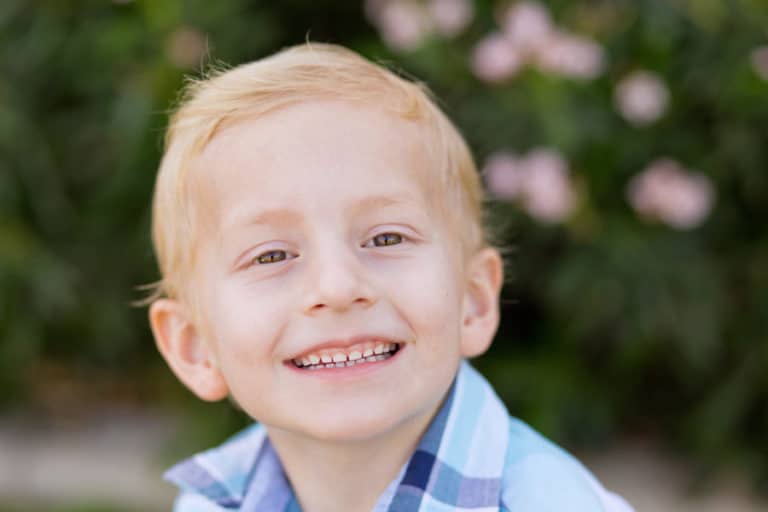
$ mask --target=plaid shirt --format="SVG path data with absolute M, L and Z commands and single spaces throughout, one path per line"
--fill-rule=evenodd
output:
M 378 500 L 373 512 L 556 512 L 632 512 L 632 508 L 618 496 L 606 491 L 580 463 L 519 420 L 511 417 L 486 380 L 466 362 L 462 362 L 460 370 L 443 405 L 429 427 L 415 452 Z M 281 463 L 262 426 L 256 423 L 219 447 L 206 451 L 176 465 L 164 476 L 182 489 L 175 506 L 176 512 L 206 512 L 236 510 L 264 512 L 300 512 L 300 508 L 284 473 Z

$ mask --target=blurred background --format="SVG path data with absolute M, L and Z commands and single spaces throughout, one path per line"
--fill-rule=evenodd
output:
M 514 413 L 580 456 L 608 486 L 624 494 L 640 510 L 766 510 L 768 489 L 768 66 L 768 5 L 762 0 L 555 0 L 546 2 L 487 0 L 285 0 L 280 2 L 181 0 L 3 0 L 0 4 L 0 444 L 0 510 L 106 511 L 169 510 L 174 491 L 159 478 L 163 469 L 181 457 L 217 443 L 248 422 L 227 404 L 202 404 L 179 385 L 156 353 L 143 309 L 130 306 L 143 295 L 135 287 L 158 279 L 149 236 L 149 206 L 167 115 L 186 76 L 196 76 L 210 62 L 244 63 L 305 40 L 341 43 L 427 83 L 471 144 L 491 197 L 489 221 L 500 244 L 507 247 L 509 280 L 504 292 L 503 323 L 491 352 L 477 361 Z

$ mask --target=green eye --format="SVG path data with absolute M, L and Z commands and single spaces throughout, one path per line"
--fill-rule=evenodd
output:
M 287 259 L 287 255 L 286 251 L 282 250 L 272 250 L 259 255 L 253 260 L 259 264 L 266 264 L 279 262 Z
M 402 243 L 403 239 L 401 235 L 394 233 L 384 233 L 377 235 L 372 239 L 373 245 L 378 247 L 394 245 Z

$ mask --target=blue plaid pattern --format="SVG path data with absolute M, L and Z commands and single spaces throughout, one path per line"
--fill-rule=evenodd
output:
M 632 512 L 631 508 L 619 497 L 604 490 L 589 472 L 568 454 L 539 435 L 522 422 L 509 416 L 504 406 L 485 379 L 464 360 L 444 402 L 413 455 L 379 499 L 373 512 L 550 512 L 566 510 L 576 512 Z M 181 488 L 175 507 L 176 512 L 208 512 L 234 510 L 264 512 L 297 512 L 301 511 L 264 428 L 258 424 L 250 427 L 219 447 L 206 451 L 176 465 L 166 473 L 165 478 Z

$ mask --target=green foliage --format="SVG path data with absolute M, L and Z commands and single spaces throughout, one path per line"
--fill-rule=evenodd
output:
M 528 68 L 512 79 L 489 85 L 474 77 L 468 61 L 475 43 L 496 27 L 496 2 L 477 0 L 473 22 L 454 39 L 433 35 L 412 51 L 394 51 L 384 45 L 358 2 L 304 1 L 271 2 L 182 0 L 121 2 L 4 0 L 0 5 L 0 259 L 0 402 L 29 399 L 30 377 L 45 360 L 107 369 L 138 379 L 151 375 L 159 363 L 143 314 L 128 305 L 139 296 L 133 287 L 157 279 L 149 237 L 149 204 L 166 118 L 186 72 L 194 74 L 207 59 L 238 64 L 309 38 L 346 44 L 375 59 L 390 62 L 429 84 L 469 141 L 480 163 L 498 149 L 522 153 L 543 145 L 563 153 L 578 187 L 579 208 L 567 221 L 556 225 L 539 224 L 515 204 L 496 202 L 492 216 L 505 243 L 513 247 L 501 331 L 490 354 L 479 361 L 517 414 L 558 438 L 600 443 L 622 431 L 647 431 L 676 440 L 706 461 L 719 461 L 765 444 L 768 427 L 768 337 L 768 131 L 768 84 L 750 66 L 750 51 L 765 42 L 768 10 L 760 1 L 548 1 L 556 23 L 599 41 L 606 53 L 606 69 L 594 80 L 581 82 Z M 627 183 L 652 160 L 667 155 L 708 176 L 716 191 L 716 207 L 701 226 L 683 232 L 636 215 L 626 200 Z M 657 72 L 669 86 L 670 103 L 662 118 L 643 128 L 627 122 L 616 111 L 613 100 L 616 83 L 636 68 Z M 227 430 L 241 424 L 241 418 L 214 411 L 226 418 L 209 428 Z M 766 462 L 751 463 L 757 474 L 768 475 Z M 188 399 L 184 402 L 192 417 L 203 416 Z

